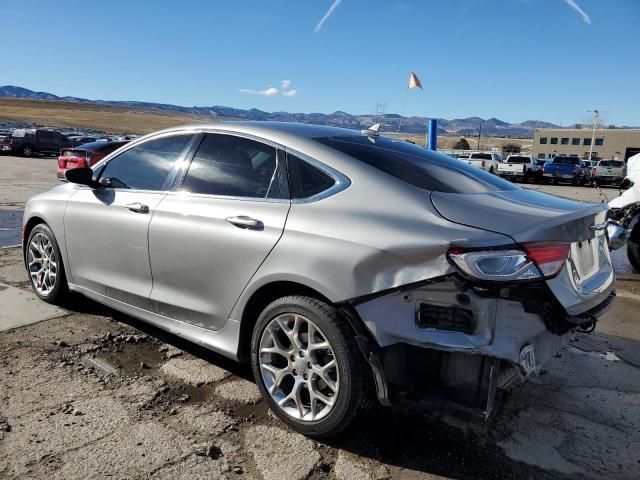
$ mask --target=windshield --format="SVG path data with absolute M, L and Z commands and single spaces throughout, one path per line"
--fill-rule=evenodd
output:
M 598 166 L 607 167 L 612 167 L 619 168 L 624 166 L 624 162 L 623 161 L 615 160 L 602 160 L 598 165 Z
M 475 159 L 490 160 L 492 159 L 492 155 L 491 154 L 483 153 L 474 153 L 472 154 L 471 155 L 471 159 Z
M 386 173 L 408 184 L 431 191 L 455 193 L 481 193 L 494 191 L 514 190 L 520 188 L 507 181 L 454 158 L 402 141 L 397 141 L 386 137 L 374 138 L 353 135 L 349 136 L 319 137 L 314 140 Z

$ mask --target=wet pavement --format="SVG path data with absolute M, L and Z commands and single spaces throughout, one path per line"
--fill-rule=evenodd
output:
M 21 233 L 23 212 L 19 210 L 0 210 L 0 247 L 20 245 L 21 241 Z

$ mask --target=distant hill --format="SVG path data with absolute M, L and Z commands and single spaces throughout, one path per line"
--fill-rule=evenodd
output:
M 313 113 L 266 112 L 256 109 L 239 109 L 223 106 L 189 107 L 150 102 L 93 100 L 70 96 L 62 97 L 46 92 L 37 92 L 17 86 L 2 86 L 0 90 L 0 97 L 22 99 L 52 100 L 131 107 L 138 109 L 149 109 L 195 115 L 209 115 L 222 118 L 230 117 L 236 119 L 281 121 L 322 124 L 355 129 L 362 129 L 381 121 L 388 131 L 396 131 L 401 117 L 396 114 L 386 114 L 383 119 L 374 115 L 352 115 L 343 111 L 337 111 L 329 114 Z M 494 118 L 484 119 L 477 117 L 451 119 L 438 119 L 439 133 L 466 136 L 477 135 L 481 123 L 483 135 L 522 137 L 532 137 L 536 128 L 560 128 L 551 123 L 534 120 L 513 124 Z M 402 119 L 402 133 L 424 134 L 426 127 L 427 117 L 409 117 Z

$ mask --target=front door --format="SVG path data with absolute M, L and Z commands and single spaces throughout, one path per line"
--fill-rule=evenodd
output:
M 219 329 L 226 321 L 235 303 L 246 285 L 282 235 L 290 204 L 282 155 L 274 146 L 243 137 L 219 134 L 206 134 L 191 163 L 179 191 L 168 193 L 156 208 L 149 230 L 150 258 L 153 274 L 152 304 L 158 314 L 210 329 Z
M 71 283 L 128 304 L 148 309 L 152 282 L 148 248 L 148 232 L 150 222 L 159 203 L 165 195 L 165 191 L 175 169 L 187 150 L 193 136 L 182 134 L 156 137 L 131 147 L 100 166 L 95 173 L 104 188 L 97 189 L 78 187 L 70 199 L 65 214 L 64 222 Z

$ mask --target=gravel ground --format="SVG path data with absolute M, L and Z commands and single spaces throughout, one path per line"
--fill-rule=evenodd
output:
M 288 430 L 270 413 L 253 384 L 249 369 L 88 300 L 81 300 L 41 322 L 0 333 L 0 478 L 14 479 L 135 478 L 189 479 L 210 478 L 316 479 L 541 478 L 601 478 L 634 479 L 640 477 L 640 290 L 640 275 L 631 273 L 622 255 L 615 259 L 619 275 L 619 299 L 592 335 L 578 335 L 541 376 L 514 390 L 489 423 L 459 415 L 432 416 L 402 408 L 375 408 L 344 434 L 327 442 L 315 442 Z M 3 187 L 19 177 L 21 169 L 41 169 L 24 183 L 32 194 L 49 182 L 53 161 L 38 158 L 15 167 L 0 156 L 0 207 L 21 208 L 24 195 L 9 194 Z M 22 268 L 19 249 L 0 249 L 0 282 L 27 292 L 28 283 Z M 544 190 L 584 200 L 597 201 L 600 195 L 595 189 L 549 186 Z M 603 192 L 611 197 L 618 192 L 611 188 Z

